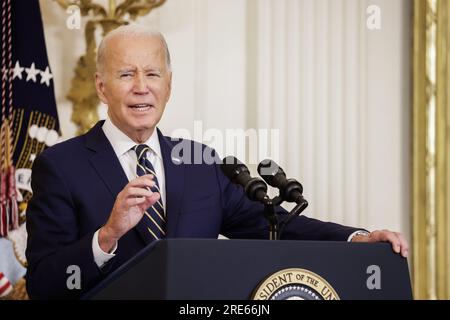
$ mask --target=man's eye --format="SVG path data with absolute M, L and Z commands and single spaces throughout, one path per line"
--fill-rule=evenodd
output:
M 123 78 L 129 78 L 133 75 L 128 73 L 126 74 L 121 74 L 120 77 Z
M 150 77 L 160 77 L 160 75 L 156 73 L 148 73 L 147 76 Z

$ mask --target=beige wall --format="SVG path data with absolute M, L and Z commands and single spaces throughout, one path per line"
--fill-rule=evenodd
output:
M 306 214 L 322 219 L 369 228 L 391 228 L 409 234 L 409 127 L 410 103 L 409 98 L 410 0 L 168 0 L 166 4 L 138 22 L 159 29 L 166 35 L 173 59 L 173 93 L 161 125 L 167 134 L 178 128 L 193 129 L 193 120 L 201 120 L 204 128 L 216 128 L 222 131 L 233 128 L 247 128 L 280 129 L 279 162 L 290 176 L 298 178 L 303 184 L 310 204 Z M 76 61 L 84 51 L 83 30 L 68 30 L 65 26 L 67 14 L 51 0 L 41 0 L 49 58 L 54 75 L 56 95 L 63 134 L 66 138 L 73 136 L 75 129 L 70 120 L 71 107 L 66 98 Z M 366 28 L 366 9 L 369 4 L 379 5 L 382 15 L 382 30 L 371 31 Z

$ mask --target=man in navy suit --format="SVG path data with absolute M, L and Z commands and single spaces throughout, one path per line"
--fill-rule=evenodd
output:
M 115 29 L 105 37 L 98 50 L 96 84 L 99 97 L 108 107 L 108 119 L 100 122 L 86 134 L 56 145 L 40 154 L 34 162 L 32 180 L 33 196 L 27 210 L 28 243 L 26 252 L 28 261 L 27 287 L 30 298 L 78 298 L 155 239 L 179 237 L 186 238 L 217 238 L 220 233 L 231 238 L 269 239 L 269 232 L 262 205 L 247 199 L 242 189 L 231 183 L 216 164 L 193 164 L 172 154 L 173 148 L 182 142 L 184 147 L 217 157 L 212 149 L 186 140 L 175 141 L 163 136 L 156 126 L 160 120 L 170 96 L 172 76 L 169 51 L 162 35 L 131 26 Z M 357 229 L 301 216 L 293 220 L 283 234 L 283 239 L 361 241 L 369 242 L 390 241 L 394 251 L 407 255 L 407 243 L 400 234 L 388 231 L 376 231 L 364 234 Z M 76 266 L 81 274 L 80 288 L 69 290 L 67 283 L 71 266 Z M 286 215 L 285 211 L 279 208 L 278 215 Z

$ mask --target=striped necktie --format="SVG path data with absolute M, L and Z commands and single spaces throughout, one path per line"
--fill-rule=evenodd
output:
M 166 224 L 166 220 L 164 207 L 160 198 L 152 207 L 148 208 L 143 218 L 146 228 L 153 239 L 158 239 L 165 238 Z M 151 191 L 160 193 L 160 189 L 153 165 L 151 163 L 147 158 L 147 153 L 150 149 L 146 144 L 140 144 L 142 145 L 137 145 L 133 148 L 136 153 L 137 157 L 137 165 L 136 172 L 138 176 L 142 176 L 148 174 L 152 174 L 154 177 L 155 186 L 151 187 Z

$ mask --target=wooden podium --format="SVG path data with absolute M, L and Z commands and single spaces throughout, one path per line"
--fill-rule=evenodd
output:
M 185 239 L 168 239 L 154 242 L 85 295 L 82 299 L 140 299 L 203 300 L 294 299 L 412 299 L 412 293 L 407 260 L 392 251 L 390 244 L 384 243 L 362 243 L 311 241 L 224 240 Z

